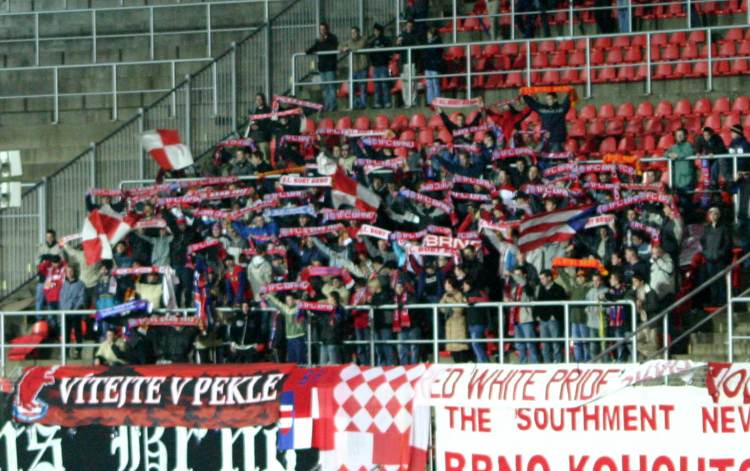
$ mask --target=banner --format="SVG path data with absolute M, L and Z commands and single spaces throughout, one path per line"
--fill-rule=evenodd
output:
M 437 469 L 443 471 L 474 470 L 620 471 L 649 470 L 695 471 L 702 470 L 750 470 L 750 455 L 745 445 L 750 427 L 750 412 L 747 405 L 730 407 L 713 404 L 705 388 L 689 386 L 629 386 L 668 375 L 691 375 L 701 364 L 675 361 L 657 362 L 640 365 L 554 365 L 453 365 L 437 369 L 434 378 L 423 378 L 420 397 L 435 407 L 436 449 Z
M 129 366 L 112 367 L 36 366 L 27 368 L 16 386 L 13 408 L 13 418 L 19 422 L 47 424 L 74 427 L 89 425 L 118 425 L 129 424 L 143 426 L 219 428 L 274 424 L 278 418 L 278 395 L 285 377 L 294 369 L 295 365 L 279 364 L 226 365 L 208 364 L 204 365 L 187 365 Z

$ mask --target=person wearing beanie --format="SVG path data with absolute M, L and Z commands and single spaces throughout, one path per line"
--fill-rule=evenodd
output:
M 743 127 L 739 124 L 735 124 L 730 129 L 732 140 L 728 149 L 730 154 L 750 154 L 750 142 L 745 138 Z M 738 157 L 736 167 L 738 172 L 748 171 L 750 168 L 750 156 L 746 157 Z
M 374 108 L 380 108 L 384 107 L 388 108 L 391 106 L 390 85 L 390 81 L 385 79 L 389 77 L 388 70 L 388 66 L 392 53 L 388 52 L 375 52 L 370 54 L 370 62 L 374 69 L 375 77 L 375 91 Z M 375 23 L 373 27 L 373 37 L 370 41 L 369 46 L 373 48 L 387 48 L 392 46 L 391 39 L 384 35 L 384 28 L 380 23 Z

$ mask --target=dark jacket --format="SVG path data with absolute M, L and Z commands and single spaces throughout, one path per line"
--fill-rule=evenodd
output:
M 435 47 L 437 48 L 424 49 L 421 53 L 422 63 L 425 70 L 441 72 L 443 68 L 443 48 Z M 425 44 L 433 46 L 442 44 L 442 41 L 439 36 L 436 36 L 429 40 Z
M 164 359 L 171 361 L 173 363 L 189 363 L 189 354 L 193 348 L 193 344 L 197 334 L 197 329 L 193 328 L 184 327 L 179 330 L 173 327 L 163 327 L 160 336 L 162 350 L 161 355 Z
M 750 154 L 750 144 L 744 136 L 737 138 L 733 139 L 730 144 L 729 149 L 731 152 L 739 154 Z M 737 171 L 747 171 L 750 167 L 750 157 L 746 157 L 742 158 L 737 158 Z
M 720 262 L 728 260 L 731 255 L 731 249 L 732 245 L 731 238 L 728 228 L 724 225 L 718 223 L 715 227 L 710 224 L 705 224 L 704 231 L 701 240 L 702 253 L 709 262 Z
M 163 211 L 162 216 L 167 223 L 173 235 L 173 238 L 170 244 L 170 263 L 173 269 L 177 269 L 182 268 L 186 265 L 188 258 L 187 252 L 188 246 L 200 240 L 198 233 L 193 227 L 188 225 L 184 231 L 180 230 L 173 214 L 169 211 Z
M 559 284 L 552 282 L 548 287 L 544 287 L 541 283 L 536 290 L 536 301 L 559 301 L 568 299 L 567 293 L 565 291 Z M 549 321 L 553 315 L 558 322 L 564 322 L 564 308 L 561 306 L 545 306 L 534 308 L 534 316 L 538 318 L 542 321 Z
M 750 220 L 750 177 L 747 176 L 743 176 L 736 181 L 732 187 L 732 192 L 738 195 L 738 211 L 737 215 L 739 219 L 746 220 Z
M 374 52 L 369 54 L 370 58 L 371 65 L 375 67 L 387 67 L 392 53 L 390 52 Z M 369 47 L 376 48 L 386 48 L 391 47 L 391 40 L 386 36 L 382 35 L 377 37 L 374 37 Z
M 346 318 L 346 311 L 340 306 L 338 306 L 335 311 L 330 313 L 324 312 L 318 312 L 314 313 L 318 323 L 321 342 L 325 345 L 341 345 L 343 338 L 343 324 Z
M 375 309 L 373 313 L 374 317 L 374 325 L 376 329 L 391 329 L 393 322 L 393 309 Z M 380 293 L 375 294 L 371 297 L 370 304 L 374 306 L 388 305 L 393 303 L 393 297 L 387 288 L 383 288 Z
M 567 129 L 565 117 L 570 108 L 570 99 L 566 96 L 562 103 L 551 106 L 540 102 L 530 96 L 524 95 L 523 98 L 529 108 L 535 111 L 539 114 L 542 124 L 542 128 L 550 134 L 549 141 L 553 143 L 564 143 L 567 137 Z
M 696 154 L 712 154 L 714 155 L 727 154 L 728 152 L 722 138 L 717 134 L 713 134 L 708 141 L 702 135 L 697 138 L 694 146 Z
M 306 54 L 313 54 L 317 52 L 333 51 L 337 51 L 339 43 L 337 37 L 330 32 L 325 39 L 318 38 L 314 44 L 306 50 Z M 319 72 L 334 72 L 337 70 L 338 54 L 326 54 L 318 56 L 318 68 Z

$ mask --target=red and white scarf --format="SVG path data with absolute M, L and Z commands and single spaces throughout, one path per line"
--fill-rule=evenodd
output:
M 128 320 L 128 328 L 133 329 L 143 326 L 163 327 L 167 326 L 174 327 L 191 327 L 202 328 L 202 319 L 198 316 L 183 316 L 167 315 L 165 316 L 153 316 Z
M 187 247 L 187 251 L 188 255 L 204 250 L 208 248 L 214 247 L 222 245 L 221 241 L 217 239 L 212 240 L 204 241 L 192 244 Z
M 111 273 L 113 277 L 114 276 L 139 275 L 155 273 L 162 274 L 168 274 L 173 272 L 173 269 L 171 267 L 149 266 L 141 267 L 117 268 L 113 269 Z
M 354 163 L 355 165 L 363 167 L 367 174 L 368 173 L 379 168 L 388 168 L 394 170 L 402 166 L 406 159 L 405 157 L 397 157 L 391 159 L 385 160 L 363 159 L 356 159 Z
M 392 232 L 378 227 L 367 224 L 363 224 L 360 228 L 357 234 L 357 237 L 368 236 L 388 241 L 390 236 Z
M 327 303 L 306 301 L 297 301 L 297 309 L 302 310 L 322 312 L 332 312 L 335 310 L 335 306 L 331 304 Z
M 374 147 L 399 148 L 414 149 L 416 146 L 414 141 L 382 138 L 369 137 L 362 140 L 365 145 Z
M 401 332 L 401 330 L 411 328 L 411 321 L 408 309 L 404 307 L 407 302 L 407 292 L 405 291 L 400 295 L 395 295 L 394 303 L 398 306 L 394 311 L 392 326 L 394 332 Z
M 319 266 L 311 266 L 302 270 L 299 275 L 300 280 L 305 281 L 309 281 L 310 278 L 315 277 L 340 277 L 347 288 L 351 288 L 354 284 L 354 281 L 350 273 L 345 269 L 337 267 Z
M 335 224 L 335 225 L 304 227 L 282 228 L 279 233 L 279 237 L 283 238 L 286 237 L 308 237 L 338 232 L 344 229 L 343 224 Z
M 409 241 L 418 240 L 424 238 L 427 234 L 427 230 L 422 230 L 417 232 L 410 232 L 396 231 L 392 233 L 393 239 L 397 241 Z
M 157 217 L 152 218 L 139 220 L 134 227 L 137 229 L 162 228 L 166 228 L 167 224 L 165 220 Z
M 485 194 L 460 192 L 452 191 L 450 194 L 451 197 L 458 200 L 478 201 L 483 202 L 490 201 L 490 196 Z
M 436 97 L 431 101 L 431 106 L 435 107 L 446 108 L 456 108 L 473 107 L 477 107 L 481 106 L 481 98 L 463 99 L 456 99 L 452 98 Z
M 496 190 L 496 186 L 492 184 L 489 180 L 469 177 L 464 176 L 460 175 L 455 175 L 452 182 L 459 184 L 463 184 L 477 186 L 484 188 L 490 191 Z
M 488 124 L 483 124 L 485 125 L 480 125 L 461 128 L 455 130 L 451 133 L 455 137 L 462 136 L 479 132 L 484 132 L 492 129 L 495 126 Z
M 330 187 L 332 181 L 331 177 L 302 177 L 290 176 L 286 175 L 281 177 L 280 181 L 281 185 L 290 186 L 323 187 Z
M 325 136 L 335 136 L 358 137 L 372 137 L 383 136 L 388 132 L 384 130 L 362 130 L 346 128 L 342 129 L 324 128 L 322 129 L 317 129 L 316 132 L 318 135 Z
M 420 192 L 445 191 L 453 189 L 454 182 L 450 181 L 442 181 L 440 182 L 434 182 L 422 183 L 420 186 Z
M 323 105 L 321 104 L 292 97 L 284 96 L 274 95 L 272 101 L 272 109 L 277 111 L 280 103 L 301 107 L 313 109 L 320 111 L 323 109 Z
M 614 224 L 615 216 L 611 214 L 603 214 L 605 215 L 594 216 L 589 218 L 584 227 L 586 229 L 603 226 Z
M 629 223 L 629 227 L 637 231 L 641 231 L 647 233 L 650 238 L 652 243 L 659 243 L 659 230 L 653 227 L 639 222 L 634 221 Z
M 580 196 L 580 192 L 576 192 L 571 190 L 550 185 L 536 185 L 524 184 L 521 189 L 524 192 L 530 195 L 552 196 L 566 198 Z
M 526 157 L 531 158 L 533 162 L 536 162 L 537 153 L 534 150 L 528 147 L 518 147 L 520 148 L 506 149 L 496 149 L 492 154 L 492 159 L 493 161 L 511 158 Z
M 290 191 L 271 193 L 264 195 L 263 200 L 283 199 L 300 199 L 305 198 L 311 194 L 308 190 L 298 190 L 296 191 Z
M 432 207 L 438 209 L 447 214 L 452 213 L 452 207 L 447 203 L 407 189 L 406 188 L 402 188 L 399 193 L 406 198 L 417 202 L 426 206 Z
M 613 202 L 600 205 L 597 208 L 597 213 L 601 214 L 619 210 L 629 206 L 647 202 L 664 204 L 665 205 L 674 206 L 674 202 L 672 196 L 664 194 L 644 193 L 639 193 L 639 194 Z
M 287 110 L 279 112 L 275 112 L 259 114 L 254 114 L 249 116 L 250 121 L 255 121 L 265 119 L 274 119 L 278 117 L 285 117 L 300 114 L 304 111 L 300 108 L 294 108 L 296 109 Z
M 260 294 L 275 293 L 289 291 L 311 291 L 311 284 L 305 280 L 301 282 L 294 282 L 272 283 L 268 284 L 264 286 L 260 289 Z
M 412 246 L 409 246 L 407 250 L 408 255 L 432 256 L 458 257 L 459 254 L 458 249 L 453 248 L 441 247 Z
M 373 222 L 377 217 L 377 213 L 374 211 L 350 210 L 339 210 L 328 208 L 321 209 L 321 214 L 323 214 L 323 223 L 330 221 L 348 220 L 367 221 Z

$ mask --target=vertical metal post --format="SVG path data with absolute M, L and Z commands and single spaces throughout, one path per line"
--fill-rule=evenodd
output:
M 526 50 L 526 85 L 530 87 L 531 85 L 531 54 L 530 45 L 531 41 L 527 39 L 525 42 Z
M 572 38 L 574 35 L 574 0 L 569 0 L 569 36 Z
M 42 178 L 43 179 L 39 188 L 38 205 L 39 223 L 38 232 L 38 241 L 40 244 L 44 242 L 46 233 L 47 223 L 47 212 L 46 210 L 47 206 L 46 202 L 47 196 L 47 178 L 46 176 Z
M 358 10 L 358 26 L 361 32 L 362 31 L 364 30 L 364 0 L 357 0 L 358 6 L 357 4 Z M 398 14 L 396 18 L 397 24 L 398 22 Z
M 502 304 L 498 305 L 498 327 L 499 349 L 499 363 L 504 365 L 504 347 L 505 343 L 504 332 L 504 320 Z
M 592 94 L 592 79 L 591 56 L 591 39 L 589 35 L 586 38 L 585 61 L 586 60 L 585 68 L 586 78 L 586 90 L 585 97 L 590 98 Z
M 139 165 L 139 179 L 145 179 L 145 154 L 142 148 L 139 149 L 140 154 Z M 144 109 L 139 107 L 138 112 L 138 127 L 139 135 L 142 135 L 144 130 Z
M 59 314 L 61 318 L 60 320 L 61 330 L 62 335 L 60 339 L 61 351 L 61 364 L 64 365 L 66 364 L 67 357 L 66 346 L 67 334 L 66 321 L 66 317 L 65 312 L 60 312 Z
M 151 61 L 155 59 L 155 46 L 154 15 L 154 8 L 150 6 L 149 11 L 149 47 L 150 51 L 149 53 Z
M 35 52 L 35 65 L 40 65 L 40 46 L 39 41 L 40 43 L 39 24 L 39 13 L 35 13 L 34 18 L 34 30 Z
M 510 27 L 511 31 L 510 38 L 511 40 L 515 40 L 515 31 L 516 27 L 515 14 L 515 3 L 514 1 L 510 1 L 511 13 L 511 20 Z M 500 23 L 502 24 L 502 20 Z
M 628 18 L 627 31 L 628 33 L 633 32 L 633 0 L 627 0 Z
M 171 115 L 172 117 L 176 115 L 176 105 L 177 107 L 176 99 L 177 93 L 175 89 L 176 87 L 176 62 L 173 60 L 171 63 L 171 67 L 170 71 L 171 77 L 171 86 L 172 90 L 171 95 Z
M 671 158 L 667 157 L 668 174 L 669 184 L 672 185 L 674 184 L 673 175 L 673 163 Z
M 637 356 L 636 351 L 637 353 L 637 335 L 633 335 L 631 339 L 631 351 L 633 352 L 631 355 L 631 361 L 634 363 L 638 363 Z M 632 321 L 633 329 L 635 332 L 637 325 L 637 316 L 635 304 L 631 301 L 632 317 Z
M 211 67 L 212 79 L 212 97 L 213 107 L 212 105 L 213 116 L 218 116 L 218 91 L 217 66 L 217 62 L 213 62 Z
M 185 77 L 186 78 L 185 87 L 185 143 L 188 147 L 192 149 L 192 128 L 191 97 L 191 77 L 188 73 Z
M 457 26 L 458 20 L 457 15 L 458 17 L 457 10 L 457 0 L 452 0 L 452 39 L 453 43 L 454 43 L 458 42 L 457 37 Z
M 692 11 L 691 13 L 692 7 L 691 0 L 687 0 L 686 5 L 686 19 L 687 23 L 686 28 L 690 29 L 692 24 Z
M 470 99 L 472 98 L 472 85 L 471 56 L 471 47 L 468 43 L 465 47 L 466 51 L 465 50 L 466 60 L 466 67 L 467 71 L 466 82 L 467 98 Z
M 53 124 L 59 123 L 59 71 L 58 67 L 54 67 L 53 70 Z
M 732 176 L 733 174 L 732 182 L 736 181 L 738 177 L 738 169 L 737 154 L 733 152 L 732 157 Z M 734 221 L 736 225 L 738 223 L 739 205 L 739 198 L 738 200 L 739 195 L 736 193 L 733 194 L 734 212 Z
M 298 56 L 296 54 L 292 54 L 291 59 L 291 95 L 295 97 L 297 93 L 296 88 L 297 90 L 296 71 L 296 62 L 295 58 Z
M 307 360 L 307 367 L 312 367 L 312 331 L 310 319 L 306 317 L 307 342 L 306 340 Z
M 92 62 L 95 63 L 97 62 L 97 40 L 96 36 L 97 32 L 96 21 L 96 10 L 92 8 L 91 13 L 91 17 L 92 39 Z
M 111 65 L 112 80 L 111 85 L 112 83 L 112 120 L 114 121 L 118 119 L 118 111 L 117 88 L 117 63 Z
M 237 58 L 237 46 L 236 42 L 231 42 L 230 65 L 230 101 L 231 111 L 230 113 L 232 130 L 236 130 L 238 126 L 237 113 L 237 68 L 236 64 Z
M 563 325 L 564 333 L 564 352 L 565 364 L 570 363 L 570 323 L 569 306 L 568 302 L 563 304 L 564 310 L 564 321 Z
M 0 311 L 0 373 L 4 378 L 6 375 L 5 347 L 5 315 Z
M 400 28 L 401 6 L 401 0 L 394 0 L 395 2 L 395 35 L 397 38 L 400 34 Z
M 96 188 L 96 175 L 97 171 L 96 160 L 96 145 L 93 141 L 90 145 L 90 163 L 89 186 L 91 188 Z
M 209 1 L 206 5 L 206 24 L 207 46 L 207 57 L 213 57 L 212 55 L 211 22 L 211 4 Z M 267 7 L 267 1 L 266 4 Z
M 664 359 L 669 361 L 669 314 L 668 312 L 662 319 L 662 348 L 664 348 Z
M 415 80 L 414 73 L 416 73 L 416 66 L 414 66 L 412 62 L 413 58 L 411 46 L 407 50 L 407 84 L 406 82 L 407 90 L 408 101 L 410 102 L 405 105 L 410 107 L 414 106 L 416 102 L 416 97 L 414 93 L 413 81 Z
M 272 85 L 272 62 L 271 58 L 272 42 L 272 28 L 269 2 L 266 0 L 264 3 L 264 28 L 266 29 L 265 36 L 265 42 L 264 61 L 263 65 L 264 69 L 264 92 L 269 99 L 273 94 Z
M 649 31 L 646 35 L 646 62 L 647 66 L 646 87 L 646 94 L 651 95 L 652 64 L 651 49 L 651 34 Z
M 438 330 L 438 315 L 437 306 L 433 305 L 432 309 L 433 313 L 433 363 L 439 363 L 439 353 Z
M 732 293 L 732 288 L 731 279 L 732 271 L 730 270 L 726 275 L 727 316 L 728 321 L 727 324 L 727 332 L 728 338 L 727 347 L 728 361 L 733 362 L 733 339 L 734 335 L 733 330 L 733 316 Z
M 370 340 L 369 338 L 370 346 L 370 366 L 375 366 L 376 362 L 375 361 L 375 334 L 374 319 L 374 315 L 372 307 L 370 307 L 368 315 L 369 319 L 370 331 Z
M 707 38 L 707 82 L 706 91 L 712 91 L 713 87 L 713 76 L 712 63 L 713 59 L 712 48 L 712 31 L 710 28 L 706 30 Z
M 355 85 L 353 76 L 354 74 L 354 59 L 353 61 L 354 51 L 349 51 L 348 58 L 348 84 L 349 88 L 348 93 L 349 108 L 350 110 L 354 109 Z

